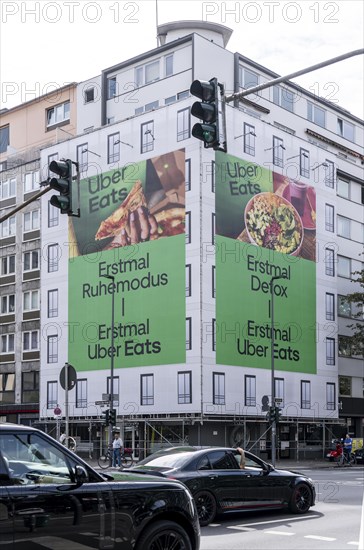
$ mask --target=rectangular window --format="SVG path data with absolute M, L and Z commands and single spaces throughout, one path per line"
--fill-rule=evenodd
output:
M 338 338 L 338 355 L 341 357 L 351 357 L 352 355 L 352 349 L 350 337 L 339 335 Z
M 244 146 L 244 153 L 251 155 L 251 156 L 255 156 L 255 140 L 256 136 L 255 131 L 255 127 L 249 124 L 245 123 L 244 124 L 243 130 Z
M 326 124 L 326 111 L 323 109 L 312 103 L 308 101 L 307 104 L 307 116 L 308 120 L 324 128 L 325 128 Z
M 178 404 L 187 404 L 192 403 L 192 381 L 191 377 L 192 375 L 191 371 L 183 371 L 178 373 Z
M 119 406 L 119 392 L 120 394 L 119 385 L 119 377 L 114 376 L 113 379 L 113 403 L 115 406 Z M 107 394 L 111 395 L 111 377 L 107 377 Z
M 216 298 L 216 266 L 212 266 L 212 297 L 215 298 Z
M 23 214 L 23 231 L 24 233 L 30 231 L 36 230 L 39 229 L 40 225 L 40 213 L 39 208 L 38 210 L 34 210 L 30 212 L 27 212 Z
M 345 317 L 350 318 L 352 315 L 351 307 L 351 303 L 346 301 L 346 296 L 339 295 L 338 298 L 338 315 L 342 317 Z
M 326 320 L 329 320 L 334 321 L 335 319 L 335 295 L 331 293 L 326 293 L 325 306 L 326 316 Z
M 47 119 L 47 127 L 64 122 L 69 121 L 70 117 L 70 102 L 68 101 L 64 103 L 51 108 L 46 111 Z
M 141 375 L 141 405 L 154 405 L 154 377 L 152 373 L 147 375 Z
M 48 227 L 54 227 L 59 225 L 59 216 L 60 210 L 52 205 L 48 200 Z
M 338 216 L 337 219 L 337 234 L 342 237 L 344 237 L 350 239 L 351 237 L 351 220 L 348 218 L 340 216 Z
M 145 123 L 144 122 L 141 126 L 141 153 L 143 153 L 151 151 L 154 149 L 154 124 L 153 120 Z
M 47 363 L 57 363 L 58 361 L 58 335 L 51 335 L 47 337 Z
M 185 162 L 185 190 L 186 192 L 191 190 L 191 159 L 186 159 Z
M 334 206 L 327 204 L 325 206 L 325 227 L 326 231 L 333 232 L 334 232 Z
M 337 133 L 341 136 L 350 141 L 354 142 L 355 140 L 355 125 L 345 120 L 338 118 L 337 121 Z
M 342 179 L 338 178 L 337 183 L 337 195 L 343 198 L 350 199 L 350 182 Z
M 192 291 L 191 286 L 191 264 L 187 264 L 186 267 L 186 297 L 192 296 L 191 295 Z
M 342 396 L 351 397 L 352 395 L 352 378 L 347 376 L 339 376 L 339 395 Z
M 291 112 L 293 112 L 294 100 L 294 94 L 286 88 L 277 85 L 273 87 L 273 101 L 274 103 Z
M 58 382 L 56 381 L 51 381 L 47 382 L 47 409 L 53 409 L 57 406 L 58 402 Z
M 52 245 L 48 245 L 48 253 L 47 257 L 48 265 L 48 273 L 54 272 L 58 271 L 59 267 L 59 248 L 58 244 L 50 244 Z
M 255 376 L 245 375 L 244 380 L 244 402 L 245 406 L 256 406 L 256 378 Z
M 16 177 L 11 179 L 0 182 L 0 200 L 4 200 L 16 196 Z
M 192 348 L 192 319 L 191 317 L 187 317 L 186 320 L 186 350 L 191 350 Z
M 30 351 L 39 350 L 39 332 L 40 331 L 37 330 L 33 331 L 29 331 L 23 332 L 23 351 Z
M 4 354 L 7 353 L 13 353 L 14 351 L 15 336 L 12 332 L 8 334 L 3 334 L 1 337 L 1 346 L 0 353 Z
M 325 185 L 330 188 L 334 188 L 335 176 L 335 163 L 326 159 L 325 162 L 326 165 L 325 170 Z
M 177 95 L 177 100 L 181 100 L 186 98 L 190 96 L 190 94 L 189 90 L 183 90 L 185 91 L 178 92 Z
M 2 295 L 1 298 L 1 315 L 5 315 L 7 314 L 14 313 L 15 311 L 15 294 L 8 294 L 6 295 Z
M 165 76 L 167 77 L 172 75 L 173 73 L 173 54 L 168 54 L 170 55 L 165 56 L 164 60 L 165 62 Z
M 0 128 L 0 153 L 3 153 L 7 151 L 7 148 L 10 143 L 9 138 L 9 125 L 7 125 Z
M 29 311 L 38 310 L 39 308 L 39 290 L 33 290 L 29 291 L 25 291 L 23 294 L 23 311 Z
M 15 273 L 15 255 L 10 255 L 2 258 L 1 257 L 0 268 L 0 276 L 4 276 Z
M 191 213 L 190 211 L 186 211 L 185 214 L 185 240 L 186 244 L 192 243 L 191 242 Z
M 215 352 L 216 350 L 216 320 L 214 317 L 212 320 L 212 351 Z
M 33 251 L 25 252 L 23 255 L 23 270 L 24 272 L 28 271 L 37 270 L 39 269 L 39 250 L 35 250 Z
M 77 147 L 77 161 L 79 164 L 79 171 L 82 172 L 87 170 L 88 166 L 88 145 L 89 144 L 86 143 L 79 145 Z
M 337 268 L 338 272 L 338 276 L 346 278 L 351 278 L 351 270 L 352 272 L 351 265 L 351 259 L 346 257 L 340 256 L 338 254 L 337 261 L 338 259 L 338 264 Z
M 220 405 L 225 405 L 225 375 L 224 373 L 220 373 L 214 372 L 213 375 L 213 404 Z
M 31 371 L 29 372 L 22 372 L 22 403 L 38 403 L 39 399 L 39 371 Z
M 300 148 L 300 175 L 308 178 L 310 175 L 310 162 L 309 151 L 302 148 Z
M 333 338 L 326 338 L 326 365 L 335 365 L 335 339 Z
M 170 96 L 167 98 L 165 98 L 165 105 L 168 105 L 174 103 L 176 100 L 176 95 L 172 95 L 174 96 Z
M 326 248 L 325 253 L 325 274 L 329 276 L 335 276 L 335 261 L 334 250 L 330 248 Z
M 186 108 L 177 112 L 177 141 L 181 141 L 189 138 L 190 136 L 190 108 Z
M 157 60 L 135 68 L 135 83 L 137 87 L 139 87 L 159 80 L 160 76 L 159 60 Z
M 215 161 L 211 161 L 211 192 L 214 193 L 215 193 Z
M 329 410 L 336 410 L 336 397 L 335 384 L 333 383 L 327 383 L 326 386 L 326 409 Z
M 2 404 L 9 403 L 14 403 L 15 397 L 15 373 L 0 373 L 0 401 Z
M 87 407 L 87 379 L 77 379 L 76 384 L 76 408 Z
M 242 66 L 239 66 L 239 83 L 240 87 L 245 88 L 245 89 L 257 86 L 259 82 L 259 78 L 258 74 Z
M 301 409 L 310 409 L 311 407 L 311 385 L 310 381 L 302 380 L 301 383 Z
M 117 88 L 116 77 L 112 77 L 107 79 L 107 99 L 111 99 L 115 97 L 117 94 L 116 92 Z
M 149 103 L 145 105 L 144 110 L 146 112 L 157 109 L 159 106 L 159 102 L 158 100 Z
M 276 166 L 283 167 L 283 153 L 284 149 L 283 140 L 277 137 L 273 136 L 273 164 Z
M 0 236 L 1 238 L 5 238 L 16 234 L 16 216 L 14 215 L 2 222 L 0 226 Z
M 93 88 L 86 89 L 84 93 L 84 99 L 85 103 L 93 102 L 95 98 L 95 88 L 91 87 Z
M 108 164 L 119 162 L 120 158 L 120 135 L 119 133 L 115 133 L 108 136 L 108 150 L 107 154 L 108 160 Z
M 47 302 L 47 306 L 48 318 L 58 317 L 58 289 L 53 289 L 48 291 Z
M 284 379 L 282 378 L 275 378 L 274 382 L 275 386 L 275 404 L 280 407 L 284 407 Z

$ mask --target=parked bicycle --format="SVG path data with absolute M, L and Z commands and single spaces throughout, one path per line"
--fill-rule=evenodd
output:
M 104 469 L 108 468 L 112 466 L 113 456 L 113 450 L 112 446 L 108 446 L 106 453 L 99 456 L 98 463 L 100 468 Z M 133 448 L 124 448 L 121 457 L 121 468 L 129 468 L 133 466 L 135 462 L 133 455 Z

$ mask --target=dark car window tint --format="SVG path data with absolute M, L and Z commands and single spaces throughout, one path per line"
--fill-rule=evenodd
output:
M 201 460 L 199 462 L 197 466 L 197 470 L 210 470 L 211 468 L 210 462 L 207 456 L 203 456 Z
M 229 454 L 224 451 L 214 451 L 208 454 L 212 469 L 234 469 L 234 466 L 230 459 Z

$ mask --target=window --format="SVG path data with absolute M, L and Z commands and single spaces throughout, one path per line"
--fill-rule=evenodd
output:
M 216 266 L 212 266 L 212 297 L 215 298 L 216 298 Z
M 190 211 L 186 211 L 185 214 L 185 240 L 186 244 L 192 243 L 191 242 L 191 213 Z
M 147 104 L 146 104 L 144 109 L 145 111 L 146 112 L 157 109 L 159 106 L 159 100 L 151 102 Z
M 2 258 L 1 259 L 0 267 L 1 271 L 0 270 L 0 275 L 3 276 L 15 273 L 15 255 L 10 255 Z
M 48 245 L 48 252 L 47 256 L 48 262 L 48 273 L 58 271 L 59 267 L 59 249 L 58 244 L 50 244 L 52 245 Z
M 0 200 L 4 200 L 16 196 L 16 178 L 13 178 L 0 182 Z
M 280 407 L 284 407 L 284 379 L 280 378 L 275 378 L 274 382 L 275 386 L 275 395 L 276 405 Z
M 329 276 L 334 276 L 335 274 L 335 262 L 334 264 L 335 259 L 334 254 L 334 250 L 330 248 L 326 248 L 325 253 L 325 274 Z
M 6 295 L 2 295 L 1 300 L 1 315 L 5 315 L 7 314 L 14 313 L 15 311 L 15 294 L 8 294 Z
M 259 78 L 257 74 L 250 70 L 244 67 L 240 66 L 239 67 L 239 83 L 240 87 L 245 88 L 245 89 L 257 86 L 259 82 Z
M 291 112 L 293 112 L 294 98 L 294 94 L 286 88 L 279 86 L 273 86 L 273 101 L 274 103 Z
M 48 227 L 54 227 L 59 225 L 59 216 L 60 210 L 56 207 L 54 207 L 48 200 Z
M 301 409 L 310 409 L 311 407 L 311 386 L 310 381 L 302 380 L 301 383 Z
M 53 409 L 57 406 L 58 402 L 58 382 L 56 381 L 51 381 L 47 382 L 47 409 Z
M 48 291 L 47 302 L 48 319 L 49 318 L 58 317 L 58 289 L 53 289 Z
M 23 270 L 24 272 L 28 271 L 37 270 L 39 269 L 39 250 L 35 250 L 33 251 L 25 252 L 23 256 Z
M 343 376 L 339 376 L 339 395 L 342 396 L 346 396 L 351 397 L 352 393 L 352 379 L 351 377 Z
M 143 153 L 151 151 L 154 149 L 154 124 L 153 120 L 145 123 L 144 122 L 141 126 L 141 153 Z
M 191 350 L 192 348 L 192 319 L 191 317 L 187 317 L 186 320 L 186 350 Z
M 47 110 L 47 127 L 64 122 L 69 121 L 70 117 L 70 102 L 68 101 L 64 103 L 51 108 Z
M 47 337 L 47 363 L 57 363 L 58 361 L 58 335 L 51 335 Z
M 335 384 L 333 383 L 327 383 L 326 386 L 326 406 L 327 410 L 336 410 L 336 405 Z
M 23 294 L 23 312 L 27 311 L 38 310 L 39 308 L 39 290 L 33 290 L 29 291 L 25 291 Z
M 141 405 L 153 405 L 154 403 L 154 378 L 153 374 L 149 374 L 147 375 L 141 375 Z
M 118 162 L 120 159 L 120 135 L 119 133 L 115 133 L 108 136 L 108 150 L 107 154 L 108 158 L 108 164 Z
M 337 183 L 337 193 L 340 197 L 348 199 L 350 199 L 350 182 L 342 179 L 338 178 Z
M 335 174 L 335 166 L 334 162 L 327 160 L 325 160 L 325 164 L 327 165 L 325 168 L 325 185 L 330 188 L 334 188 Z
M 165 76 L 167 77 L 172 75 L 173 73 L 173 54 L 168 54 L 170 55 L 165 56 L 164 60 L 165 62 Z
M 186 98 L 190 96 L 190 94 L 189 90 L 183 90 L 185 91 L 178 92 L 177 95 L 177 100 L 181 100 Z
M 326 112 L 325 110 L 310 102 L 307 102 L 307 116 L 308 120 L 320 126 L 325 128 L 326 124 Z
M 245 397 L 244 400 L 245 406 L 256 406 L 256 377 L 254 376 L 246 375 L 244 378 L 244 393 Z
M 185 191 L 190 191 L 191 189 L 191 159 L 186 159 L 185 162 Z
M 22 372 L 22 403 L 37 403 L 39 400 L 39 371 L 31 371 L 29 372 Z
M 325 306 L 326 316 L 326 320 L 329 320 L 334 321 L 335 319 L 335 295 L 331 293 L 326 293 Z
M 177 112 L 177 141 L 181 141 L 189 138 L 190 136 L 190 108 L 187 108 Z
M 16 234 L 16 219 L 15 215 L 14 215 L 2 222 L 0 226 L 0 232 L 1 230 L 0 236 L 1 238 L 5 238 Z
M 283 153 L 284 149 L 283 140 L 277 137 L 273 136 L 273 164 L 276 166 L 283 167 Z
M 191 290 L 191 264 L 187 264 L 186 267 L 186 297 L 192 296 L 191 295 L 192 291 Z
M 308 178 L 310 175 L 310 164 L 309 151 L 306 150 L 302 148 L 300 148 L 300 175 Z
M 157 60 L 135 68 L 135 83 L 137 87 L 139 87 L 159 80 L 160 76 L 159 60 Z
M 334 206 L 327 204 L 325 206 L 325 227 L 326 231 L 333 232 L 334 232 Z
M 346 257 L 340 256 L 338 254 L 338 264 L 337 268 L 338 272 L 338 276 L 346 278 L 351 278 L 351 259 Z
M 38 210 L 32 210 L 34 211 L 24 213 L 23 216 L 23 232 L 26 232 L 35 230 L 39 229 L 40 225 L 40 211 Z
M 337 219 L 337 234 L 340 236 L 350 239 L 351 237 L 351 220 L 348 218 L 340 216 L 338 216 Z
M 335 339 L 333 338 L 326 338 L 326 365 L 335 365 Z
M 116 90 L 117 92 L 117 88 L 116 77 L 112 77 L 107 79 L 107 99 L 111 99 L 115 97 L 117 95 Z
M 244 153 L 248 154 L 252 156 L 255 156 L 255 127 L 249 124 L 245 123 L 244 124 L 243 130 L 244 144 Z
M 79 168 L 80 172 L 85 171 L 87 170 L 88 166 L 88 145 L 89 144 L 86 143 L 79 145 L 77 147 L 77 161 L 79 164 Z
M 341 136 L 350 141 L 354 142 L 355 140 L 355 125 L 345 120 L 338 118 L 337 121 L 337 133 Z
M 338 355 L 342 357 L 351 357 L 352 355 L 352 347 L 350 337 L 341 335 L 339 335 L 338 338 Z
M 33 331 L 27 331 L 23 332 L 23 350 L 24 352 L 29 351 L 39 350 L 39 332 L 40 331 L 37 330 Z
M 87 379 L 77 379 L 76 384 L 76 408 L 87 407 Z
M 94 95 L 95 90 L 94 88 L 90 88 L 86 90 L 85 89 L 84 95 L 85 103 L 93 102 L 95 98 L 95 93 Z
M 167 98 L 165 98 L 165 105 L 168 105 L 174 103 L 176 100 L 176 95 L 172 95 L 174 96 L 170 96 Z
M 15 373 L 0 373 L 0 403 L 4 404 L 5 403 L 10 403 L 14 402 L 15 398 Z
M 223 373 L 218 373 L 214 372 L 213 375 L 213 404 L 220 405 L 225 405 L 225 374 Z
M 115 406 L 119 406 L 119 377 L 118 377 L 113 376 L 113 403 Z M 111 395 L 111 377 L 107 377 L 107 394 Z
M 183 371 L 178 373 L 178 404 L 187 404 L 192 403 L 191 371 Z
M 214 317 L 212 320 L 212 351 L 215 352 L 216 350 L 216 320 Z
M 8 334 L 3 334 L 1 337 L 1 346 L 0 353 L 4 354 L 6 353 L 10 353 L 14 352 L 14 348 L 15 336 L 12 332 Z
M 0 128 L 0 153 L 3 153 L 7 151 L 7 148 L 10 142 L 9 139 L 9 125 L 7 125 Z
M 214 193 L 215 193 L 215 161 L 212 161 L 211 164 L 211 192 Z
M 349 319 L 352 315 L 351 307 L 351 303 L 346 301 L 346 296 L 339 295 L 338 298 L 338 315 L 344 317 L 348 317 Z

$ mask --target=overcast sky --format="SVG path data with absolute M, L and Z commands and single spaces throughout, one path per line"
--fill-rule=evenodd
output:
M 43 94 L 52 87 L 75 81 L 79 82 L 100 74 L 102 70 L 136 55 L 156 47 L 156 0 L 99 0 L 95 2 L 87 0 L 71 0 L 11 1 L 1 0 L 1 108 L 9 108 Z M 287 74 L 353 50 L 363 48 L 363 0 L 357 0 L 318 0 L 283 1 L 279 0 L 237 1 L 158 0 L 158 24 L 180 20 L 203 20 L 223 24 L 234 30 L 227 47 L 231 51 L 238 52 L 281 75 Z M 350 111 L 354 115 L 364 119 L 363 85 L 364 57 L 361 55 L 295 79 L 296 83 Z

